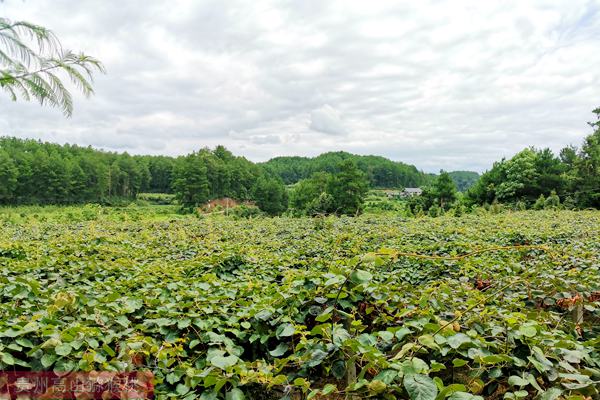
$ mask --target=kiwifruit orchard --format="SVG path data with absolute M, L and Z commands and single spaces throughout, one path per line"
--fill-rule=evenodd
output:
M 239 218 L 223 215 L 179 215 L 168 207 L 86 207 L 0 208 L 0 371 L 149 371 L 154 375 L 155 398 L 216 399 L 275 399 L 368 398 L 428 400 L 505 399 L 597 399 L 600 395 L 600 213 L 596 211 L 530 211 L 413 218 L 384 215 L 313 218 Z

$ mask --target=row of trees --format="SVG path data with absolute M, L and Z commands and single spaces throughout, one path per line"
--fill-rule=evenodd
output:
M 182 206 L 189 208 L 200 205 L 214 198 L 229 197 L 240 200 L 252 200 L 267 213 L 276 214 L 287 209 L 287 193 L 282 181 L 277 177 L 273 177 L 263 168 L 241 157 L 237 157 L 221 145 L 212 150 L 206 149 L 176 158 L 163 156 L 132 156 L 126 153 L 120 154 L 96 150 L 89 147 L 43 143 L 39 141 L 13 138 L 0 138 L 0 204 L 67 204 L 91 202 L 109 202 L 116 198 L 134 199 L 140 192 L 175 193 Z
M 94 149 L 68 145 L 63 146 L 31 140 L 22 140 L 14 138 L 0 138 L 0 204 L 58 204 L 92 202 L 99 202 L 112 197 L 135 197 L 138 192 L 148 189 L 152 183 L 148 162 L 142 157 L 133 157 L 127 154 L 119 154 L 98 151 Z
M 63 145 L 13 138 L 0 138 L 0 204 L 68 204 L 90 202 L 108 202 L 116 198 L 134 199 L 139 192 L 174 193 L 183 207 L 190 208 L 201 205 L 211 199 L 225 197 L 253 201 L 268 214 L 279 214 L 288 208 L 288 193 L 280 175 L 271 163 L 255 164 L 242 157 L 235 156 L 223 146 L 218 146 L 213 150 L 205 149 L 177 158 L 162 156 L 132 156 L 126 153 L 121 154 L 72 145 Z M 401 169 L 402 165 L 380 157 L 363 157 L 341 152 L 325 154 L 316 158 L 319 170 L 298 181 L 292 191 L 290 205 L 295 213 L 310 214 L 335 213 L 354 214 L 360 211 L 367 188 L 380 184 L 391 185 L 399 180 L 413 186 L 430 177 L 415 170 L 415 175 L 391 174 L 388 182 L 384 178 L 386 165 Z
M 490 170 L 483 174 L 478 182 L 467 191 L 466 202 L 474 204 L 482 204 L 496 202 L 511 204 L 521 203 L 528 207 L 538 204 L 553 193 L 563 201 L 580 208 L 591 207 L 600 208 L 600 108 L 593 110 L 597 120 L 589 124 L 594 128 L 594 132 L 586 138 L 580 149 L 571 146 L 563 148 L 557 156 L 549 149 L 540 150 L 533 148 L 528 148 L 523 150 L 510 159 L 496 162 Z

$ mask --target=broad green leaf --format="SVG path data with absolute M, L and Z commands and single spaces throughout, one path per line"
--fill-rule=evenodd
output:
M 371 381 L 367 386 L 370 393 L 377 394 L 382 392 L 386 390 L 387 386 L 386 383 L 380 380 L 374 379 L 376 380 Z
M 283 343 L 280 343 L 274 350 L 270 351 L 269 352 L 270 355 L 274 357 L 279 357 L 283 355 L 288 349 L 289 348 L 287 344 Z
M 57 357 L 56 356 L 52 354 L 46 353 L 41 358 L 41 363 L 44 368 L 48 368 L 49 367 L 55 362 Z
M 234 388 L 230 390 L 230 391 L 226 393 L 226 400 L 245 400 L 245 396 L 243 392 L 238 388 Z
M 429 377 L 425 375 L 417 374 L 410 374 L 406 376 L 405 375 L 403 384 L 406 390 L 409 395 L 411 400 L 435 400 L 438 393 L 438 389 L 433 380 Z
M 470 393 L 462 391 L 458 391 L 453 393 L 448 397 L 448 400 L 484 400 L 483 396 L 474 395 Z
M 279 326 L 276 332 L 276 335 L 278 338 L 291 336 L 295 333 L 295 329 L 293 325 L 289 323 L 284 323 Z
M 15 358 L 9 353 L 0 353 L 0 360 L 5 364 L 11 366 L 15 364 Z
M 72 350 L 72 349 L 71 345 L 67 343 L 64 343 L 59 345 L 54 349 L 56 354 L 62 356 L 66 356 L 70 354 Z
M 448 337 L 447 340 L 448 345 L 454 349 L 456 349 L 460 348 L 463 344 L 470 343 L 472 342 L 472 339 L 464 333 L 459 332 Z
M 354 271 L 353 271 L 350 277 L 351 281 L 357 284 L 363 284 L 368 282 L 372 280 L 373 277 L 372 274 L 367 271 L 366 271 L 358 269 Z
M 234 365 L 238 362 L 239 358 L 237 356 L 233 355 L 228 355 L 230 356 L 216 356 L 211 359 L 210 362 L 213 366 L 217 367 L 223 370 L 225 370 L 230 367 Z
M 549 388 L 549 389 L 539 395 L 539 400 L 555 400 L 561 396 L 563 392 L 563 390 L 559 388 Z
M 536 336 L 537 335 L 537 331 L 535 327 L 530 325 L 525 325 L 519 328 L 519 333 L 520 333 L 524 336 L 531 338 Z
M 346 372 L 346 361 L 342 360 L 336 360 L 333 364 L 331 370 L 332 373 L 334 377 L 338 379 L 342 379 L 345 376 Z
M 528 380 L 515 375 L 508 377 L 508 381 L 509 385 L 513 386 L 517 386 L 521 387 L 526 386 L 529 384 Z
M 331 384 L 326 384 L 328 385 L 325 385 L 321 391 L 321 392 L 323 395 L 327 395 L 337 391 L 337 387 L 335 385 Z
M 440 350 L 439 346 L 435 341 L 432 335 L 428 334 L 424 335 L 423 335 L 418 338 L 419 343 L 428 348 L 435 350 Z

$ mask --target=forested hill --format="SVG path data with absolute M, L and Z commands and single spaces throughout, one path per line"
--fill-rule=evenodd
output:
M 395 162 L 380 156 L 362 156 L 339 151 L 324 153 L 316 157 L 276 157 L 262 164 L 269 170 L 282 178 L 286 184 L 291 184 L 307 178 L 316 172 L 336 173 L 341 161 L 349 159 L 353 160 L 356 164 L 367 176 L 372 187 L 416 187 L 426 184 L 429 180 L 429 176 L 419 170 L 414 166 L 399 162 Z
M 458 190 L 462 192 L 466 191 L 475 184 L 478 180 L 480 176 L 477 172 L 471 171 L 453 171 L 448 173 L 456 185 Z
M 339 152 L 328 152 L 312 158 L 295 156 L 274 158 L 262 164 L 267 169 L 280 177 L 287 184 L 292 184 L 309 177 L 316 172 L 323 172 L 336 173 L 342 160 L 352 159 L 367 176 L 371 187 L 380 188 L 411 187 L 419 187 L 428 184 L 435 178 L 436 174 L 428 174 L 418 170 L 415 166 L 391 160 L 381 156 L 367 155 L 357 155 L 341 151 Z M 469 171 L 456 171 L 449 173 L 460 191 L 466 190 L 474 184 L 479 177 L 478 173 Z

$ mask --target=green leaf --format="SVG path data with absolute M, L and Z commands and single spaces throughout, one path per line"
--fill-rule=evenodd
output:
M 452 393 L 448 398 L 448 400 L 482 400 L 485 399 L 481 396 L 474 395 L 470 393 L 466 392 L 459 391 Z
M 44 368 L 48 368 L 49 367 L 55 362 L 57 358 L 56 356 L 52 354 L 46 353 L 41 358 L 41 363 Z
M 123 308 L 124 312 L 128 313 L 132 313 L 141 308 L 142 308 L 143 304 L 142 300 L 138 299 L 127 299 L 125 302 L 125 307 Z
M 245 400 L 245 396 L 243 392 L 238 388 L 234 388 L 230 390 L 230 391 L 226 393 L 226 400 Z
M 67 343 L 64 343 L 59 345 L 54 349 L 56 354 L 60 356 L 66 356 L 70 354 L 72 350 L 72 346 Z
M 334 385 L 332 384 L 328 384 L 323 387 L 322 392 L 323 395 L 327 395 L 332 393 L 336 391 L 337 389 L 338 388 Z
M 439 346 L 435 341 L 432 335 L 428 334 L 424 335 L 423 335 L 418 338 L 419 343 L 428 348 L 435 350 L 440 350 Z
M 276 337 L 280 338 L 281 337 L 287 337 L 291 336 L 295 333 L 295 329 L 293 325 L 289 323 L 284 323 L 279 326 L 276 332 Z
M 219 356 L 221 355 L 213 357 L 210 361 L 210 363 L 214 366 L 224 370 L 234 365 L 238 362 L 239 358 L 237 356 L 233 355 L 225 356 Z
M 535 327 L 530 325 L 523 325 L 525 326 L 521 326 L 518 331 L 520 333 L 524 336 L 531 338 L 536 336 L 537 335 L 537 331 Z
M 9 365 L 11 366 L 15 364 L 15 358 L 9 353 L 1 353 L 0 359 L 4 364 Z
M 30 348 L 34 347 L 33 343 L 28 339 L 24 338 L 18 338 L 15 342 L 24 347 Z
M 283 355 L 288 349 L 289 348 L 287 344 L 283 343 L 280 343 L 274 350 L 270 351 L 269 352 L 270 355 L 274 357 L 279 357 Z
M 486 364 L 496 364 L 498 363 L 510 361 L 511 359 L 510 357 L 502 355 L 493 354 L 493 355 L 484 356 L 479 359 L 480 362 Z
M 359 284 L 363 284 L 369 282 L 373 278 L 372 274 L 367 271 L 366 271 L 358 269 L 354 271 L 353 271 L 351 275 L 350 276 L 350 280 L 355 283 Z
M 116 354 L 112 348 L 105 343 L 106 344 L 103 344 L 102 348 L 110 357 L 114 357 Z
M 380 331 L 376 333 L 384 342 L 388 343 L 394 340 L 394 335 L 392 332 L 388 331 Z
M 191 322 L 192 321 L 188 318 L 185 318 L 178 321 L 177 324 L 178 329 L 182 330 L 190 326 Z
M 509 385 L 513 386 L 517 386 L 521 387 L 526 386 L 529 384 L 528 380 L 515 375 L 508 377 L 508 381 Z
M 319 365 L 327 356 L 329 354 L 319 349 L 315 349 L 311 354 L 311 357 L 307 364 L 309 367 L 313 367 Z
M 405 327 L 402 327 L 402 328 L 396 331 L 395 334 L 395 335 L 398 340 L 398 341 L 402 341 L 403 338 L 407 335 L 411 334 L 412 332 L 411 330 Z
M 125 315 L 121 315 L 115 319 L 115 323 L 116 322 L 123 327 L 126 328 L 129 326 L 129 320 Z
M 468 361 L 462 359 L 456 358 L 452 360 L 452 363 L 454 367 L 461 367 L 468 364 Z
M 404 377 L 404 386 L 406 390 L 409 395 L 411 400 L 435 400 L 438 393 L 438 389 L 433 380 L 429 377 L 425 375 L 417 374 L 410 374 Z
M 338 379 L 342 379 L 345 376 L 346 372 L 346 362 L 343 360 L 336 360 L 333 364 L 331 370 L 332 373 L 334 377 Z
M 170 384 L 174 384 L 178 382 L 180 379 L 182 377 L 177 374 L 172 372 L 166 375 L 166 381 Z
M 451 348 L 456 349 L 460 348 L 463 344 L 470 343 L 472 342 L 472 339 L 464 333 L 459 332 L 455 334 L 451 336 L 450 336 L 446 339 L 448 344 Z
M 184 384 L 181 383 L 176 386 L 176 393 L 180 395 L 184 395 L 190 391 L 190 388 L 189 388 Z
M 383 392 L 387 387 L 386 383 L 380 380 L 375 379 L 368 384 L 368 389 L 370 393 L 378 394 L 379 393 Z
M 385 369 L 375 376 L 375 377 L 372 379 L 381 381 L 388 385 L 391 384 L 398 375 L 398 371 L 391 369 Z
M 559 388 L 550 388 L 544 392 L 539 395 L 539 400 L 555 400 L 560 397 L 563 392 L 563 390 Z
M 325 322 L 331 318 L 331 314 L 333 309 L 333 307 L 328 307 L 320 314 L 315 318 L 316 321 L 321 322 Z

